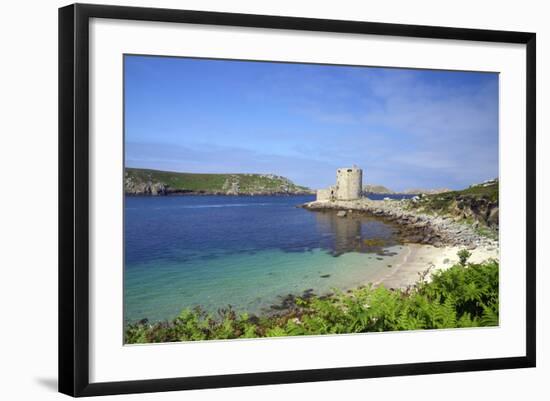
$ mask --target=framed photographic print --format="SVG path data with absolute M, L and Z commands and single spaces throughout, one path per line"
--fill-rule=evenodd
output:
M 59 391 L 80 396 L 533 367 L 535 363 L 535 34 L 531 33 L 210 12 L 77 4 L 59 9 Z

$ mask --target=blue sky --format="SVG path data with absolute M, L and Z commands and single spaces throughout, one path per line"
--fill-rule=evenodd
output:
M 381 184 L 395 190 L 444 187 L 455 189 L 498 176 L 498 74 L 484 73 L 355 67 L 137 56 L 125 56 L 125 156 L 127 166 L 186 172 L 237 173 L 272 173 L 288 177 L 298 184 L 318 189 L 334 183 L 336 169 L 356 164 L 364 169 L 364 183 Z

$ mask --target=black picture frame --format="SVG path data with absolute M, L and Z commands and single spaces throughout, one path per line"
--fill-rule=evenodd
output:
M 59 391 L 72 396 L 87 396 L 258 385 L 336 380 L 534 367 L 536 363 L 535 302 L 536 258 L 536 183 L 535 179 L 536 153 L 536 33 L 393 24 L 214 12 L 79 4 L 59 8 L 59 295 Z M 524 356 L 516 357 L 386 365 L 222 375 L 95 383 L 89 381 L 89 180 L 89 114 L 89 80 L 88 76 L 89 46 L 89 22 L 91 18 L 151 21 L 246 27 L 426 38 L 524 44 L 526 48 L 526 148 L 527 155 L 526 226 L 526 352 Z

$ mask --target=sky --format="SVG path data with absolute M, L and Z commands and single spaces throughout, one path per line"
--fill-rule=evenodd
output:
M 363 169 L 363 183 L 383 185 L 395 191 L 417 188 L 427 189 L 440 188 L 460 189 L 498 176 L 498 73 L 489 73 L 261 62 L 126 55 L 124 64 L 125 166 L 184 172 L 209 173 L 270 173 L 287 177 L 299 185 L 322 189 L 334 183 L 337 168 L 357 165 Z

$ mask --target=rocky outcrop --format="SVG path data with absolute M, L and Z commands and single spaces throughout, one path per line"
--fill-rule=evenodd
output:
M 158 182 L 154 182 L 150 180 L 144 181 L 139 181 L 139 182 L 132 177 L 130 177 L 125 173 L 124 185 L 124 189 L 126 194 L 131 195 L 148 195 L 159 196 L 168 194 L 168 188 L 165 184 Z
M 490 227 L 498 228 L 499 226 L 499 209 L 498 205 L 494 207 L 489 211 L 487 219 L 487 225 Z
M 228 195 L 238 195 L 240 190 L 240 188 L 239 181 L 237 176 L 229 176 L 225 181 L 222 188 L 222 192 L 223 192 Z
M 412 199 L 409 206 L 420 212 L 427 214 L 433 214 L 452 217 L 457 222 L 461 221 L 472 225 L 476 228 L 487 228 L 498 231 L 499 225 L 499 184 L 497 179 L 493 179 L 479 184 L 473 185 L 463 190 L 447 192 L 435 195 L 421 195 Z
M 499 223 L 499 212 L 498 201 L 492 201 L 486 198 L 476 198 L 465 196 L 458 196 L 453 204 L 450 214 L 454 216 L 458 219 L 472 220 L 474 225 L 484 225 L 494 229 L 498 229 Z

